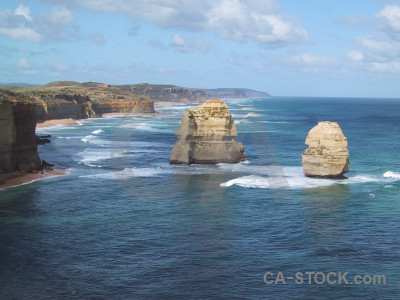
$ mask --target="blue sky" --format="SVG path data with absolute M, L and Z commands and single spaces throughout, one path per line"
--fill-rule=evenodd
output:
M 313 0 L 127 0 L 39 0 L 23 1 L 1 0 L 0 5 L 0 82 L 22 82 L 42 84 L 57 80 L 92 81 L 120 84 L 146 83 L 169 84 L 200 88 L 235 87 L 250 88 L 265 91 L 277 96 L 341 96 L 364 97 L 400 97 L 400 0 L 331 0 L 327 1 Z

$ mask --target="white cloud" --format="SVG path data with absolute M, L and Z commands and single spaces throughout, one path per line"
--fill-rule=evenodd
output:
M 400 33 L 400 6 L 394 5 L 389 5 L 383 8 L 376 16 L 378 20 L 381 24 L 387 28 L 397 32 L 398 33 Z
M 51 14 L 47 16 L 46 17 L 46 18 L 50 23 L 58 25 L 67 25 L 72 23 L 75 19 L 71 11 L 65 7 L 55 7 L 54 9 L 53 7 Z
M 188 52 L 192 51 L 191 47 L 190 47 L 182 36 L 178 34 L 174 34 L 173 38 L 173 42 L 170 46 L 176 49 L 177 51 L 182 52 Z
M 10 39 L 16 40 L 27 41 L 36 43 L 46 41 L 74 38 L 79 37 L 76 28 L 70 25 L 74 22 L 74 17 L 71 11 L 65 7 L 55 7 L 50 14 L 45 14 L 43 13 L 34 18 L 31 14 L 30 8 L 22 4 L 20 4 L 15 10 L 14 12 L 0 7 L 0 34 L 5 36 Z
M 182 35 L 178 34 L 174 34 L 173 37 L 173 41 L 169 46 L 178 51 L 183 53 L 190 52 L 196 50 L 203 52 L 207 52 L 209 48 L 208 44 L 205 42 L 201 40 L 197 39 L 193 39 L 189 41 L 186 40 Z
M 134 21 L 138 19 L 155 23 L 158 27 L 181 29 L 195 31 L 205 31 L 214 33 L 225 39 L 241 42 L 252 40 L 268 47 L 277 47 L 307 41 L 311 38 L 305 29 L 295 21 L 293 17 L 284 13 L 276 0 L 205 0 L 201 1 L 195 0 L 120 0 L 73 0 L 68 4 L 83 7 L 90 10 L 111 13 L 121 13 L 126 14 Z M 65 3 L 65 1 L 51 0 L 41 0 L 52 3 Z
M 383 60 L 395 58 L 400 55 L 400 42 L 391 39 L 383 36 L 384 37 L 360 37 L 356 39 L 356 40 L 361 51 L 365 53 L 367 57 L 375 58 L 376 59 Z
M 396 60 L 389 62 L 373 62 L 367 66 L 370 70 L 374 72 L 387 73 L 400 74 L 400 60 L 396 59 Z
M 14 13 L 15 15 L 19 15 L 25 17 L 26 20 L 31 21 L 34 19 L 31 17 L 31 13 L 29 7 L 27 7 L 22 4 L 21 4 L 15 9 Z
M 42 39 L 42 35 L 39 33 L 29 28 L 22 26 L 15 28 L 8 28 L 0 27 L 0 34 L 4 35 L 11 39 L 16 40 L 24 40 L 32 42 L 40 42 Z
M 333 57 L 325 56 L 314 55 L 305 52 L 289 57 L 288 62 L 291 63 L 295 63 L 302 66 L 314 66 L 318 67 L 329 66 L 335 65 L 336 63 L 335 59 Z
M 17 66 L 20 68 L 29 68 L 30 66 L 26 58 L 22 58 L 18 60 Z
M 358 51 L 352 51 L 347 54 L 349 58 L 355 61 L 362 61 L 364 58 L 364 56 L 362 52 Z
M 392 73 L 396 74 L 400 73 L 400 6 L 396 5 L 387 5 L 375 15 L 375 27 L 377 31 L 373 35 L 367 36 L 360 36 L 355 38 L 355 49 L 346 55 L 351 59 L 354 67 L 364 71 L 384 73 Z
M 293 53 L 287 56 L 275 56 L 268 52 L 260 54 L 264 61 L 254 61 L 250 63 L 251 66 L 259 71 L 267 71 L 274 67 L 278 70 L 292 70 L 308 73 L 325 73 L 331 76 L 338 72 L 338 70 L 342 68 L 344 61 L 343 57 L 338 56 L 318 55 L 305 52 L 297 53 Z M 243 65 L 248 65 L 248 61 Z

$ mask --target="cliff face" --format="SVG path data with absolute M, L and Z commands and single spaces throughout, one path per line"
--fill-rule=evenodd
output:
M 91 103 L 86 103 L 82 104 L 76 103 L 52 103 L 48 104 L 44 103 L 42 104 L 36 104 L 36 109 L 37 121 L 39 122 L 47 120 L 56 119 L 65 119 L 69 118 L 76 119 L 83 119 L 97 116 L 97 114 L 93 111 L 91 107 Z
M 309 148 L 304 151 L 302 155 L 303 170 L 305 175 L 313 177 L 342 178 L 344 174 L 348 172 L 350 167 L 348 146 L 347 140 L 337 122 L 319 122 L 318 125 L 311 129 L 306 139 L 305 143 Z
M 139 84 L 135 85 L 127 85 L 113 86 L 120 89 L 148 96 L 151 100 L 163 102 L 171 102 L 173 101 L 190 103 L 203 101 L 212 98 L 235 98 L 258 97 L 270 97 L 268 93 L 256 91 L 248 89 L 231 88 L 213 89 L 200 89 L 180 87 L 179 86 L 165 85 Z
M 212 100 L 204 103 L 203 104 L 185 111 L 181 121 L 181 126 L 176 134 L 179 139 L 172 150 L 170 164 L 188 164 L 195 163 L 199 164 L 236 163 L 247 159 L 243 154 L 244 148 L 242 144 L 233 140 L 237 135 L 237 130 L 227 106 L 224 102 L 217 100 Z
M 126 100 L 128 101 L 114 101 L 99 103 L 93 105 L 93 109 L 97 114 L 112 113 L 155 113 L 154 106 L 154 101 L 132 101 Z
M 41 162 L 37 150 L 35 130 L 36 126 L 36 122 L 35 105 L 28 101 L 16 101 L 17 96 L 10 93 L 5 94 L 1 92 L 0 97 L 0 126 L 1 130 L 0 139 L 0 173 L 4 173 L 16 171 L 27 172 L 37 171 L 41 169 Z
M 99 95 L 64 94 L 48 95 L 43 94 L 39 95 L 35 95 L 37 121 L 39 122 L 54 119 L 67 119 L 65 118 L 80 119 L 99 117 L 105 113 L 154 113 L 154 102 L 140 98 L 139 100 L 132 100 L 126 96 L 105 95 L 97 94 Z

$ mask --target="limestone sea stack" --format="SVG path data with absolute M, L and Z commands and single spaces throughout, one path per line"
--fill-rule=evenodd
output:
M 306 139 L 305 143 L 309 148 L 305 150 L 302 154 L 303 171 L 305 175 L 312 177 L 331 178 L 343 178 L 343 175 L 349 171 L 350 164 L 349 159 L 349 152 L 347 148 L 348 144 L 347 139 L 344 135 L 338 123 L 334 122 L 325 121 L 320 123 L 310 130 Z
M 233 140 L 237 135 L 237 128 L 233 121 L 227 105 L 222 101 L 214 99 L 185 111 L 181 121 L 181 126 L 176 134 L 179 139 L 172 150 L 170 164 L 206 164 L 229 163 L 237 163 L 246 159 L 242 143 Z

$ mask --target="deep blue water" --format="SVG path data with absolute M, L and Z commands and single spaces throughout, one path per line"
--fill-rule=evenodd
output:
M 400 299 L 400 99 L 291 98 L 275 97 L 267 99 L 253 99 L 227 100 L 238 128 L 238 139 L 244 144 L 249 161 L 235 165 L 221 164 L 214 166 L 170 166 L 168 162 L 182 113 L 189 106 L 158 107 L 158 116 L 130 116 L 83 120 L 81 126 L 44 128 L 39 133 L 52 135 L 52 143 L 40 147 L 40 157 L 70 171 L 67 175 L 0 191 L 0 299 L 288 299 Z M 338 121 L 349 142 L 351 169 L 347 179 L 338 181 L 306 178 L 302 175 L 301 154 L 308 131 L 320 121 Z M 264 274 L 282 272 L 284 277 L 309 272 L 349 272 L 347 279 L 352 280 L 354 275 L 386 275 L 386 285 L 325 284 L 296 284 L 292 279 L 283 284 L 269 285 L 264 282 Z

